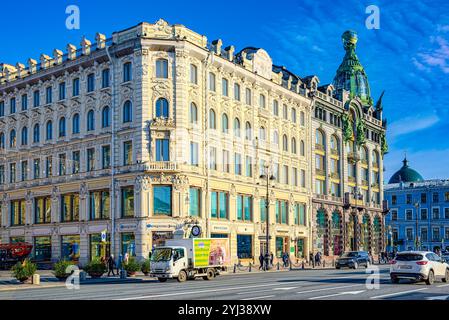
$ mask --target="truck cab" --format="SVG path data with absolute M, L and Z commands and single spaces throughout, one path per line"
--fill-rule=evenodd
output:
M 187 255 L 186 254 L 186 248 L 182 247 L 170 246 L 165 246 L 163 247 L 159 247 L 154 249 L 151 258 L 151 272 L 152 276 L 157 277 L 159 281 L 164 282 L 170 278 L 178 278 L 180 271 L 185 270 L 189 268 Z

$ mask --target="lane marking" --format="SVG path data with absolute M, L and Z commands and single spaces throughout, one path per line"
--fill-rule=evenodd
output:
M 283 288 L 274 288 L 273 291 L 286 291 L 298 288 L 299 287 L 287 287 Z
M 203 293 L 222 291 L 232 291 L 240 289 L 246 289 L 262 287 L 266 287 L 270 286 L 279 285 L 278 283 L 272 283 L 274 284 L 269 284 L 253 286 L 235 287 L 221 288 L 205 290 L 183 292 L 173 293 L 154 295 L 144 296 L 115 299 L 120 301 L 133 300 L 146 299 L 164 297 L 172 296 L 185 295 Z
M 417 292 L 421 291 L 428 290 L 428 288 L 423 288 L 419 289 L 412 290 L 397 292 L 395 293 L 382 295 L 378 296 L 370 297 L 370 299 L 377 299 L 382 298 L 395 296 L 402 295 L 410 293 Z
M 348 288 L 359 286 L 363 286 L 365 284 L 358 284 L 354 285 L 350 285 L 344 286 L 333 287 L 327 288 L 329 287 L 324 288 L 311 290 L 305 291 L 297 292 L 297 294 L 302 294 L 316 292 L 324 291 L 328 290 L 332 290 Z
M 313 300 L 326 298 L 339 296 L 346 295 L 357 295 L 362 293 L 366 291 L 367 290 L 363 290 L 361 291 L 345 292 L 334 294 L 322 296 L 314 297 L 309 298 L 309 300 Z
M 431 297 L 427 297 L 426 300 L 432 300 L 430 301 L 435 300 L 448 300 L 449 296 L 449 295 L 445 295 L 447 296 L 439 296 Z
M 446 285 L 442 285 L 436 286 L 439 288 L 445 287 L 449 286 L 449 284 L 444 284 Z
M 259 300 L 269 298 L 276 297 L 273 295 L 269 295 L 271 296 L 266 296 L 256 297 L 241 299 L 242 300 Z

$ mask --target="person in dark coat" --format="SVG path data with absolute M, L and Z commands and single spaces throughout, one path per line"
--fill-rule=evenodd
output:
M 261 252 L 259 257 L 259 261 L 260 265 L 259 270 L 265 270 L 265 268 L 264 264 L 265 258 L 262 252 Z
M 115 276 L 114 269 L 116 265 L 114 258 L 114 256 L 112 255 L 110 256 L 109 257 L 107 262 L 108 266 L 108 278 L 110 275 L 112 271 L 112 275 Z
M 273 265 L 274 257 L 274 255 L 271 251 L 270 258 L 270 265 Z

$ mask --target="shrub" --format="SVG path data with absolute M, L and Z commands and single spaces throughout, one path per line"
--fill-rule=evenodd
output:
M 18 281 L 23 282 L 27 280 L 34 275 L 37 269 L 37 265 L 33 263 L 28 259 L 27 259 L 23 261 L 23 263 L 19 262 L 14 266 L 12 268 L 13 275 Z
M 150 260 L 146 260 L 142 263 L 141 270 L 144 274 L 146 274 L 150 273 L 151 269 L 150 268 Z
M 128 263 L 123 265 L 124 270 L 126 270 L 128 274 L 132 274 L 135 273 L 141 269 L 141 265 L 137 261 L 135 258 L 131 257 L 128 262 Z
M 62 260 L 57 262 L 56 262 L 53 267 L 53 272 L 55 276 L 59 279 L 64 279 L 68 278 L 71 274 L 71 272 L 67 273 L 67 268 L 73 265 L 74 264 L 66 260 Z
M 94 259 L 83 267 L 83 270 L 89 274 L 90 276 L 99 277 L 97 276 L 102 276 L 107 270 L 107 268 L 105 264 L 98 259 Z

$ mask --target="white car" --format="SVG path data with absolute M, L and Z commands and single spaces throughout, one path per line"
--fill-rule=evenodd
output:
M 446 261 L 433 252 L 421 251 L 408 251 L 398 253 L 395 258 L 391 263 L 390 272 L 390 276 L 392 283 L 398 283 L 400 279 L 410 279 L 418 281 L 424 281 L 429 285 L 433 284 L 436 278 L 442 279 L 443 282 L 449 282 L 449 266 Z

